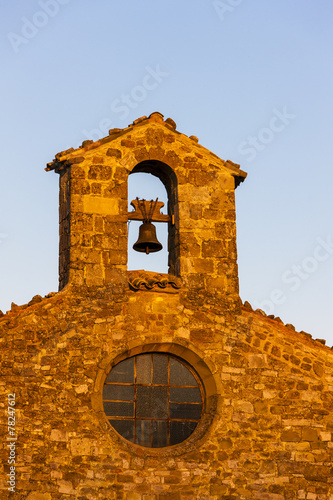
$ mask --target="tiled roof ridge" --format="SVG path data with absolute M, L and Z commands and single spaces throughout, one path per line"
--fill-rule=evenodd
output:
M 177 126 L 175 122 L 171 117 L 164 120 L 164 115 L 156 110 L 148 116 L 143 116 L 136 119 L 125 128 L 113 128 L 109 130 L 108 136 L 99 139 L 95 141 L 91 140 L 84 140 L 81 145 L 77 148 L 72 147 L 56 154 L 55 158 L 52 162 L 48 163 L 45 169 L 47 171 L 54 170 L 58 171 L 65 167 L 73 164 L 82 162 L 84 158 L 80 155 L 70 156 L 74 153 L 86 152 L 92 149 L 97 148 L 103 144 L 112 141 L 134 129 L 134 127 L 141 126 L 148 123 L 158 123 L 163 125 L 173 132 L 189 139 L 202 150 L 204 150 L 213 158 L 220 161 L 229 169 L 234 171 L 237 176 L 246 177 L 246 173 L 240 170 L 240 165 L 235 163 L 230 160 L 225 161 L 199 143 L 198 137 L 193 135 L 189 136 L 176 130 Z
M 56 295 L 57 295 L 57 292 L 51 292 L 49 293 L 43 297 L 41 295 L 37 295 L 33 296 L 31 300 L 27 303 L 26 304 L 18 305 L 12 301 L 11 305 L 11 309 L 5 313 L 4 313 L 0 309 L 0 319 L 1 319 L 12 314 L 13 313 L 17 313 L 29 307 L 39 303 Z
M 245 311 L 250 311 L 257 314 L 265 317 L 276 322 L 282 324 L 280 325 L 288 328 L 298 334 L 302 335 L 306 338 L 315 342 L 319 343 L 329 349 L 333 350 L 333 345 L 332 347 L 326 346 L 326 340 L 324 339 L 314 339 L 311 334 L 308 333 L 304 331 L 300 331 L 298 332 L 293 324 L 289 323 L 284 323 L 281 319 L 280 317 L 276 317 L 275 315 L 271 314 L 269 315 L 265 313 L 266 312 L 261 309 L 253 309 L 251 305 L 247 300 L 243 304 L 243 309 L 247 310 Z

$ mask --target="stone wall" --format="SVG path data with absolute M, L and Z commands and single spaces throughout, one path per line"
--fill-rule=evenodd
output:
M 252 308 L 247 302 L 242 306 L 238 293 L 234 189 L 245 176 L 238 166 L 221 160 L 200 145 L 195 137 L 189 138 L 177 132 L 173 121 L 154 112 L 149 118 L 143 117 L 124 130 L 112 130 L 108 137 L 97 142 L 85 141 L 80 148 L 60 153 L 47 169 L 60 173 L 60 291 L 44 297 L 37 296 L 24 306 L 12 305 L 11 311 L 0 317 L 1 397 L 2 418 L 1 477 L 1 497 L 34 500 L 72 499 L 87 500 L 141 500 L 298 499 L 333 500 L 333 353 L 324 343 Z M 103 410 L 102 389 L 108 373 L 118 361 L 146 352 L 169 353 L 189 363 L 198 374 L 204 389 L 204 411 L 197 428 L 186 440 L 172 447 L 146 449 L 122 438 L 110 425 Z M 169 223 L 170 273 L 165 275 L 127 270 L 127 180 L 129 172 L 154 171 L 166 185 L 169 197 Z M 7 418 L 7 395 L 15 393 L 16 440 L 15 493 L 8 491 L 9 456 Z
M 157 289 L 136 291 L 107 288 L 93 293 L 87 289 L 81 294 L 68 288 L 48 298 L 35 298 L 35 303 L 6 314 L 0 321 L 1 331 L 7 333 L 1 344 L 3 378 L 1 383 L 2 403 L 8 391 L 15 392 L 17 404 L 17 467 L 16 498 L 39 500 L 70 498 L 148 500 L 177 499 L 182 500 L 231 498 L 283 499 L 288 498 L 331 499 L 333 495 L 332 455 L 333 407 L 333 355 L 330 349 L 306 335 L 244 307 L 235 318 L 223 316 L 223 310 L 208 303 L 195 307 L 184 287 L 174 293 Z M 130 355 L 147 350 L 170 352 L 170 345 L 177 355 L 190 361 L 200 358 L 210 372 L 209 376 L 196 367 L 204 382 L 209 410 L 199 428 L 188 440 L 172 448 L 152 449 L 139 447 L 124 440 L 110 427 L 102 409 L 102 389 L 104 380 L 114 360 L 121 354 Z M 4 473 L 8 450 L 4 446 L 1 452 Z M 2 479 L 2 498 L 11 498 Z

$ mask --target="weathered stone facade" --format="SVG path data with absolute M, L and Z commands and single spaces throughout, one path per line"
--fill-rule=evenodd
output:
M 1 332 L 3 433 L 1 498 L 44 500 L 75 498 L 83 500 L 106 499 L 124 500 L 313 499 L 333 499 L 333 352 L 323 343 L 260 311 L 253 311 L 248 303 L 242 305 L 238 293 L 234 191 L 246 174 L 231 162 L 225 162 L 199 145 L 195 137 L 187 137 L 176 131 L 174 121 L 154 112 L 149 118 L 143 117 L 127 128 L 110 130 L 110 136 L 97 142 L 85 141 L 81 148 L 60 153 L 47 169 L 60 173 L 60 291 L 43 298 L 36 296 L 29 304 L 15 307 L 0 319 Z M 113 365 L 128 357 L 147 352 L 167 352 L 189 363 L 199 375 L 205 391 L 205 406 L 200 423 L 188 439 L 172 447 L 146 448 L 131 443 L 118 435 L 108 422 L 102 404 L 103 383 Z M 169 200 L 169 275 L 127 270 L 127 180 L 130 172 L 154 172 L 166 184 Z M 8 492 L 7 393 L 16 393 L 16 475 L 15 493 Z

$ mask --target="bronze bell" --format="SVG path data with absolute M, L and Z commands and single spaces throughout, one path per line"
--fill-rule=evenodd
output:
M 151 252 L 158 252 L 163 248 L 161 243 L 157 240 L 156 231 L 156 227 L 150 222 L 143 222 L 139 229 L 139 236 L 137 242 L 133 245 L 133 249 L 139 252 L 145 252 L 147 255 Z

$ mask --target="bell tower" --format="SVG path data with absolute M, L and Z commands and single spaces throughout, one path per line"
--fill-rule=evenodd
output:
M 144 221 L 144 202 L 133 200 L 134 212 L 127 212 L 127 184 L 129 174 L 139 172 L 147 172 L 156 176 L 163 182 L 168 194 L 168 215 L 160 215 L 158 204 L 154 207 L 152 221 L 162 220 L 168 224 L 169 272 L 165 279 L 179 279 L 186 288 L 204 296 L 219 296 L 219 300 L 238 303 L 238 286 L 234 190 L 247 175 L 236 164 L 222 160 L 199 144 L 195 136 L 188 137 L 178 132 L 174 121 L 169 118 L 165 120 L 160 112 L 154 112 L 148 117 L 141 117 L 124 129 L 110 129 L 109 136 L 95 142 L 87 140 L 77 149 L 72 148 L 57 154 L 55 160 L 47 165 L 47 170 L 55 170 L 60 176 L 60 233 L 59 286 L 60 290 L 68 284 L 77 287 L 103 287 L 111 284 L 127 282 L 127 221 L 132 218 Z

